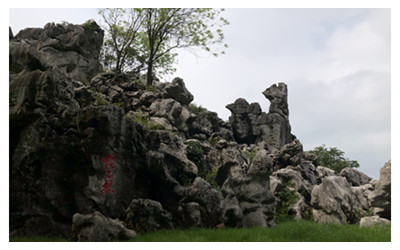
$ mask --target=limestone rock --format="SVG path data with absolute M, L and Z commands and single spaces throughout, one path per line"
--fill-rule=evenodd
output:
M 234 135 L 236 140 L 240 143 L 245 143 L 249 144 L 254 143 L 255 140 L 252 128 L 251 120 L 248 116 L 248 112 L 249 106 L 248 102 L 244 98 L 239 98 L 232 104 L 227 105 L 226 108 L 232 112 L 232 116 L 230 118 L 230 122 L 232 126 Z
M 319 165 L 316 169 L 317 177 L 317 179 L 319 183 L 321 182 L 323 178 L 330 176 L 334 176 L 335 174 L 334 170 L 331 169 L 326 167 L 320 166 Z
M 197 177 L 189 188 L 187 196 L 182 202 L 194 202 L 200 205 L 201 225 L 205 227 L 214 227 L 221 223 L 222 210 L 221 208 L 222 194 L 216 190 L 212 188 L 210 184 L 200 177 Z
M 84 215 L 77 213 L 72 218 L 72 231 L 76 240 L 79 241 L 104 242 L 118 240 L 128 240 L 136 237 L 135 231 L 126 228 L 123 222 L 122 222 L 117 219 L 114 220 L 106 217 L 97 211 L 92 214 Z
M 349 183 L 353 186 L 360 186 L 369 183 L 369 181 L 372 179 L 365 174 L 353 168 L 348 168 L 350 167 L 342 169 L 339 175 L 345 177 Z
M 289 114 L 287 96 L 288 96 L 287 85 L 284 83 L 277 83 L 279 84 L 275 84 L 268 88 L 263 92 L 264 96 L 269 100 L 271 104 L 270 105 L 269 112 L 272 113 L 277 113 L 287 118 Z
M 274 170 L 276 170 L 287 167 L 288 166 L 295 166 L 301 164 L 303 156 L 303 147 L 299 140 L 295 139 L 294 141 L 285 145 L 277 152 L 276 153 L 273 159 L 274 161 Z
M 183 79 L 176 77 L 178 78 L 174 78 L 172 82 L 168 84 L 165 84 L 164 88 L 163 89 L 163 98 L 171 98 L 177 101 L 183 105 L 187 105 L 192 101 L 194 97 L 193 96 L 186 88 Z
M 61 24 L 48 23 L 43 29 L 26 29 L 19 32 L 10 42 L 10 71 L 14 73 L 18 73 L 25 69 L 33 70 L 38 69 L 49 69 L 58 68 L 74 80 L 89 82 L 92 77 L 102 69 L 101 65 L 98 60 L 103 40 L 104 33 L 94 21 L 89 21 L 83 25 Z M 25 57 L 24 61 L 20 60 Z M 90 25 L 91 29 L 87 29 Z
M 168 229 L 173 228 L 172 219 L 172 215 L 164 209 L 160 203 L 156 201 L 148 199 L 134 199 L 126 210 L 125 213 L 125 221 L 128 227 L 138 232 L 142 232 L 153 231 L 161 229 Z
M 269 113 L 267 114 L 261 111 L 261 106 L 257 103 L 249 104 L 245 99 L 241 98 L 237 99 L 234 103 L 227 105 L 226 108 L 230 110 L 232 114 L 229 120 L 232 127 L 235 140 L 240 143 L 252 144 L 263 143 L 265 144 L 267 149 L 271 151 L 276 151 L 294 139 L 293 135 L 290 133 L 291 129 L 288 118 L 287 87 L 284 83 L 279 83 L 279 88 L 277 85 L 273 85 L 265 90 L 263 93 L 271 103 Z
M 361 218 L 360 223 L 360 227 L 370 227 L 378 225 L 385 225 L 383 226 L 389 225 L 391 224 L 390 220 L 383 218 L 382 218 L 378 216 L 368 216 L 370 217 L 365 217 Z
M 370 193 L 368 197 L 371 202 L 371 206 L 377 208 L 375 214 L 384 218 L 389 219 L 391 218 L 391 161 L 389 161 L 380 169 L 380 178 L 377 183 L 374 191 Z
M 314 186 L 311 195 L 311 204 L 313 207 L 313 216 L 316 221 L 323 223 L 331 223 L 331 222 L 343 224 L 348 223 L 355 223 L 357 219 L 357 211 L 362 210 L 362 206 L 357 198 L 353 193 L 350 185 L 344 177 L 336 176 L 330 176 L 323 179 L 321 184 Z
M 222 187 L 222 191 L 226 199 L 222 202 L 225 204 L 225 210 L 223 214 L 224 218 L 228 224 L 237 226 L 240 225 L 247 227 L 256 226 L 269 227 L 273 225 L 273 213 L 275 205 L 275 199 L 270 190 L 269 183 L 269 176 L 272 171 L 272 161 L 266 150 L 259 150 L 255 156 L 252 163 L 248 169 L 244 169 L 238 165 L 234 165 L 230 168 L 228 177 Z M 239 204 L 236 205 L 235 198 Z

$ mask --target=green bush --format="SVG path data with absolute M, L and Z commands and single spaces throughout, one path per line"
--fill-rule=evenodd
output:
M 95 91 L 94 94 L 95 92 L 95 99 L 96 97 L 95 104 L 96 105 L 110 105 L 110 103 L 105 99 L 103 94 L 100 92 Z
M 213 169 L 206 174 L 204 179 L 209 183 L 212 187 L 213 188 L 220 192 L 221 192 L 221 189 L 219 185 L 217 184 L 216 179 L 218 173 L 218 169 L 213 168 Z
M 190 111 L 195 114 L 198 115 L 206 113 L 208 110 L 200 105 L 198 107 L 196 104 L 192 103 L 190 105 L 189 103 L 189 107 L 188 105 Z
M 148 116 L 145 116 L 142 112 L 138 111 L 139 112 L 129 112 L 128 115 L 133 121 L 141 124 L 148 130 L 163 130 L 165 129 L 163 125 L 154 121 L 150 120 Z
M 275 208 L 274 219 L 276 223 L 280 223 L 286 221 L 288 221 L 294 219 L 294 215 L 289 213 L 290 212 L 290 208 L 299 200 L 299 196 L 296 193 L 296 192 L 291 189 L 289 183 L 285 183 L 283 186 L 282 190 L 280 190 L 277 194 L 279 201 L 276 207 Z
M 146 91 L 151 92 L 159 93 L 160 91 L 157 87 L 150 85 L 146 85 Z
M 342 169 L 347 168 L 345 167 L 358 168 L 359 167 L 359 163 L 357 161 L 353 160 L 348 160 L 350 159 L 344 157 L 344 152 L 339 149 L 335 147 L 330 148 L 326 148 L 325 145 L 322 145 L 311 150 L 307 152 L 310 153 L 316 156 L 317 158 L 317 165 L 327 167 L 335 171 L 335 173 L 339 173 Z
M 186 152 L 188 159 L 195 163 L 197 167 L 202 167 L 205 161 L 204 156 L 204 152 L 200 143 L 201 142 L 195 141 L 189 141 L 186 146 Z
M 94 22 L 89 21 L 85 22 L 83 25 L 82 23 L 82 27 L 86 30 L 95 31 L 99 30 L 99 26 Z
M 251 164 L 256 154 L 257 154 L 258 150 L 251 151 L 245 150 L 243 152 L 246 157 L 248 160 L 249 164 Z

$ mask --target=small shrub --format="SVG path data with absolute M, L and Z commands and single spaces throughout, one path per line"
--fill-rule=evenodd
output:
M 178 176 L 177 181 L 178 179 L 181 185 L 186 187 L 191 185 L 193 182 L 194 178 L 191 178 L 187 173 L 181 172 Z
M 205 160 L 204 157 L 204 152 L 200 143 L 201 142 L 195 141 L 189 141 L 186 147 L 186 153 L 189 160 L 190 160 L 198 166 L 199 168 L 203 166 Z
M 258 151 L 257 150 L 251 151 L 244 150 L 243 152 L 245 155 L 249 162 L 249 164 L 251 164 L 254 158 Z
M 82 23 L 82 27 L 86 30 L 92 31 L 96 31 L 100 28 L 99 27 L 96 23 L 91 21 L 89 21 L 85 22 L 83 25 Z
M 216 181 L 216 177 L 218 173 L 218 169 L 214 168 L 206 174 L 204 179 L 209 183 L 212 187 L 213 188 L 220 192 L 221 192 L 221 188 L 220 187 L 217 183 Z
M 291 220 L 295 217 L 288 212 L 290 212 L 290 208 L 299 200 L 299 198 L 295 191 L 291 190 L 290 185 L 291 184 L 285 183 L 282 189 L 277 195 L 280 201 L 277 205 L 275 209 L 274 220 L 278 223 Z
M 151 92 L 159 93 L 161 91 L 156 87 L 151 85 L 147 85 L 146 87 L 146 91 Z
M 193 103 L 194 104 L 189 104 L 189 106 L 188 106 L 190 111 L 193 113 L 195 113 L 197 115 L 203 114 L 207 112 L 208 110 L 200 105 L 198 107 L 197 105 Z
M 117 101 L 112 103 L 112 105 L 117 106 L 115 107 L 120 107 L 120 108 L 124 106 L 124 101 L 120 98 L 119 97 Z
M 140 112 L 132 112 L 128 113 L 130 117 L 133 121 L 141 124 L 148 130 L 163 130 L 165 129 L 163 125 L 154 121 L 151 121 L 148 116 L 143 115 L 143 113 L 139 111 Z
M 212 135 L 209 139 L 210 144 L 211 144 L 215 149 L 216 145 L 221 138 L 219 137 L 221 136 L 216 135 Z
M 104 95 L 100 92 L 95 92 L 95 99 L 96 97 L 95 104 L 98 105 L 109 105 L 110 103 L 103 97 Z

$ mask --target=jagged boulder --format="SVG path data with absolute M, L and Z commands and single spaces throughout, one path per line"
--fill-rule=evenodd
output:
M 370 216 L 361 218 L 360 223 L 360 227 L 370 227 L 378 225 L 385 226 L 386 226 L 391 224 L 390 220 L 383 218 L 380 217 L 375 215 L 376 216 Z
M 249 144 L 254 143 L 255 139 L 253 132 L 253 127 L 250 119 L 248 115 L 249 109 L 249 105 L 247 101 L 243 98 L 239 98 L 232 104 L 227 105 L 226 108 L 232 112 L 232 115 L 229 120 L 232 126 L 233 132 L 235 138 L 238 143 L 245 143 Z
M 184 203 L 191 203 L 191 205 L 186 205 L 186 211 L 193 210 L 194 203 L 198 203 L 199 212 L 200 210 L 201 221 L 200 225 L 204 227 L 214 227 L 221 223 L 222 217 L 221 219 L 222 214 L 221 203 L 223 197 L 221 193 L 211 187 L 209 183 L 200 177 L 197 177 L 189 188 L 187 195 L 182 201 Z M 192 218 L 195 216 L 191 215 L 190 217 Z
M 165 210 L 159 202 L 153 200 L 147 199 L 134 199 L 126 210 L 125 213 L 124 220 L 126 223 L 128 228 L 135 230 L 137 232 L 141 232 L 154 231 L 160 229 L 169 229 L 173 228 L 172 220 L 172 216 L 169 212 Z
M 192 94 L 186 89 L 183 79 L 177 77 L 175 78 L 174 78 L 172 82 L 165 85 L 162 91 L 163 98 L 171 98 L 177 101 L 183 105 L 187 105 L 191 102 L 192 102 L 194 98 Z
M 276 152 L 273 159 L 274 161 L 274 170 L 276 170 L 287 167 L 288 166 L 295 166 L 301 164 L 303 157 L 303 147 L 299 140 L 295 139 L 294 141 L 283 146 L 280 150 Z
M 369 181 L 372 179 L 365 174 L 353 168 L 348 168 L 350 167 L 342 169 L 339 175 L 345 177 L 348 182 L 353 186 L 360 186 L 369 183 Z
M 321 184 L 314 186 L 311 195 L 311 204 L 313 208 L 313 214 L 314 220 L 323 223 L 335 223 L 344 224 L 348 222 L 351 223 L 356 223 L 359 218 L 359 214 L 362 210 L 362 206 L 356 195 L 353 193 L 350 185 L 344 177 L 338 176 L 329 176 L 322 180 Z
M 335 174 L 334 170 L 331 169 L 326 167 L 320 166 L 319 165 L 316 169 L 316 175 L 318 183 L 319 183 L 326 177 L 330 176 L 334 176 Z
M 291 127 L 289 122 L 289 118 L 288 102 L 287 100 L 288 96 L 287 85 L 284 83 L 277 83 L 279 84 L 274 84 L 263 92 L 264 96 L 270 101 L 269 113 L 267 115 L 267 124 L 268 126 L 266 136 L 263 138 L 268 138 L 267 142 L 270 149 L 279 149 L 286 144 L 290 143 L 294 139 L 291 133 Z
M 255 144 L 263 143 L 268 150 L 272 151 L 276 151 L 288 143 L 293 142 L 294 137 L 291 133 L 291 129 L 288 118 L 287 87 L 285 83 L 279 83 L 278 86 L 275 84 L 265 90 L 263 93 L 267 99 L 271 102 L 269 113 L 262 112 L 259 104 L 255 103 L 249 104 L 245 99 L 241 98 L 237 99 L 234 103 L 227 105 L 226 108 L 230 110 L 232 114 L 229 119 L 235 139 L 238 143 Z
M 269 112 L 272 113 L 277 113 L 287 118 L 288 118 L 289 114 L 287 97 L 288 95 L 287 86 L 286 84 L 281 82 L 282 83 L 275 84 L 268 88 L 263 92 L 263 94 L 270 102 Z
M 74 80 L 85 82 L 89 82 L 94 75 L 103 69 L 99 61 L 100 49 L 102 45 L 104 33 L 98 25 L 93 21 L 89 21 L 82 25 L 60 24 L 48 23 L 43 29 L 39 28 L 30 28 L 20 31 L 16 36 L 11 39 L 9 44 L 10 52 L 10 71 L 13 73 L 18 73 L 25 69 L 28 70 L 44 70 L 58 68 Z
M 374 191 L 370 193 L 368 197 L 371 202 L 371 206 L 375 208 L 375 215 L 385 218 L 390 220 L 391 216 L 391 161 L 389 161 L 380 169 L 380 178 L 376 184 Z
M 269 227 L 273 225 L 273 213 L 275 205 L 275 199 L 270 190 L 269 183 L 269 176 L 272 171 L 272 161 L 266 150 L 261 149 L 257 153 L 248 169 L 244 168 L 239 165 L 234 165 L 230 167 L 228 177 L 222 187 L 222 191 L 225 197 L 223 202 L 224 210 L 223 216 L 227 225 L 236 226 L 243 226 L 247 227 L 256 226 Z
M 117 240 L 128 240 L 136 237 L 136 232 L 125 227 L 124 223 L 117 219 L 113 220 L 96 211 L 92 214 L 83 215 L 78 213 L 73 215 L 72 220 L 72 232 L 76 241 L 104 242 L 112 241 Z

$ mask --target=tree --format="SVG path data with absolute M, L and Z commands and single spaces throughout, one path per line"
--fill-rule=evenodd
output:
M 143 17 L 141 9 L 134 9 L 108 8 L 106 9 L 99 9 L 98 13 L 102 16 L 105 24 L 101 27 L 106 31 L 106 35 L 102 52 L 102 59 L 104 66 L 119 73 L 123 71 L 128 64 L 128 60 L 131 68 L 135 63 L 132 59 L 138 58 L 138 51 L 136 50 L 134 45 L 137 41 L 137 37 L 143 21 L 144 15 Z
M 330 168 L 331 169 L 338 173 L 343 169 L 347 167 L 355 168 L 359 168 L 359 163 L 357 161 L 353 160 L 348 160 L 350 159 L 344 157 L 344 152 L 340 150 L 335 147 L 331 148 L 326 148 L 325 145 L 322 145 L 311 150 L 307 152 L 313 154 L 318 157 L 316 161 L 318 165 Z
M 135 22 L 116 22 L 119 20 L 109 15 L 101 15 L 108 25 L 108 30 L 112 31 L 117 30 L 116 34 L 122 37 L 134 38 L 132 42 L 124 42 L 126 39 L 110 39 L 104 44 L 106 48 L 105 51 L 110 51 L 115 54 L 122 49 L 115 44 L 122 44 L 128 52 L 122 61 L 117 61 L 121 66 L 117 68 L 123 69 L 128 60 L 133 61 L 137 64 L 135 68 L 138 71 L 146 71 L 147 79 L 147 84 L 151 85 L 153 80 L 153 74 L 158 73 L 171 73 L 175 70 L 173 66 L 176 61 L 176 55 L 175 50 L 182 48 L 190 49 L 199 48 L 211 53 L 215 56 L 225 53 L 215 48 L 211 48 L 211 46 L 223 43 L 224 37 L 221 27 L 230 23 L 225 19 L 219 16 L 224 9 L 192 8 L 147 8 L 143 9 L 131 9 L 132 12 L 125 11 L 125 12 L 120 11 L 117 13 L 123 16 L 129 14 L 141 20 L 140 27 L 131 28 L 134 37 L 130 35 L 125 35 L 129 29 L 129 25 Z M 109 58 L 116 61 L 118 56 L 114 56 Z M 138 20 L 134 18 L 124 18 L 127 20 Z M 115 9 L 106 9 L 111 12 Z
M 171 54 L 172 50 L 180 48 L 185 48 L 198 47 L 207 51 L 211 51 L 209 45 L 223 42 L 224 36 L 220 27 L 228 24 L 227 20 L 223 18 L 217 19 L 223 9 L 185 8 L 179 8 L 159 9 L 150 8 L 144 9 L 145 15 L 145 29 L 147 35 L 143 42 L 148 50 L 148 54 L 146 62 L 147 66 L 147 84 L 152 85 L 152 78 L 154 64 L 158 63 L 162 66 L 175 60 L 176 54 Z M 215 51 L 213 55 L 218 55 Z

